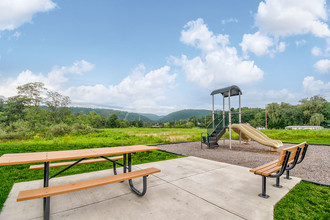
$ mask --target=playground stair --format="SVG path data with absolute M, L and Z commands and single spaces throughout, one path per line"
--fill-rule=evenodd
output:
M 217 131 L 216 130 L 214 131 L 213 132 L 209 137 L 209 147 L 212 148 L 217 147 L 219 146 L 217 142 L 218 142 L 221 137 L 225 134 L 226 130 L 227 127 L 223 128 L 217 135 Z
M 207 126 L 207 132 L 201 134 L 201 148 L 203 143 L 204 144 L 206 145 L 210 148 L 214 148 L 219 146 L 218 143 L 219 139 L 225 134 L 227 127 L 228 129 L 227 124 L 223 125 L 223 120 L 218 117 Z

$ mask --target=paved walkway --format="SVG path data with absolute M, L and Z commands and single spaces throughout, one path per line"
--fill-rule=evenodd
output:
M 267 193 L 271 198 L 264 199 L 257 196 L 261 190 L 261 177 L 250 173 L 248 168 L 194 157 L 176 159 L 145 164 L 135 166 L 132 170 L 141 168 L 154 167 L 161 169 L 161 172 L 148 177 L 148 190 L 145 196 L 139 197 L 130 191 L 127 181 L 94 188 L 51 197 L 51 219 L 114 219 L 118 220 L 123 219 L 190 219 L 273 219 L 273 206 L 301 180 L 297 178 L 290 180 L 281 179 L 282 189 L 272 187 L 276 179 L 267 178 Z M 21 202 L 16 202 L 18 191 L 42 187 L 42 180 L 33 181 L 14 184 L 9 196 L 0 214 L 0 219 L 42 219 L 42 199 L 38 199 Z M 104 170 L 95 172 L 55 178 L 50 181 L 50 185 L 54 185 L 107 176 L 113 170 Z M 139 190 L 142 181 L 136 179 L 134 182 Z

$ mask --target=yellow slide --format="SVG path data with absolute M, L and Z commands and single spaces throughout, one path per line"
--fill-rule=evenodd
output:
M 269 146 L 275 150 L 280 147 L 284 145 L 283 144 L 281 141 L 271 139 L 260 131 L 247 124 L 232 124 L 231 128 L 237 133 L 240 134 L 241 131 L 241 136 L 242 140 L 247 142 L 251 140 L 251 139 L 259 143 L 264 145 Z

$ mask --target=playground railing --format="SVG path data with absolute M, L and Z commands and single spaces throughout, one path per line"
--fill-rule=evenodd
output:
M 216 135 L 218 135 L 223 129 L 223 128 L 228 126 L 229 122 L 229 121 L 228 117 L 225 117 L 225 121 L 223 121 L 223 117 L 222 115 L 218 115 L 214 118 L 216 119 L 210 123 L 207 127 L 207 133 L 209 137 L 214 131 L 216 131 Z

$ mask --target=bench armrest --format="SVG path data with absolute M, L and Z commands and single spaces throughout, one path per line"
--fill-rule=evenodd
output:
M 291 151 L 286 151 L 285 158 L 284 158 L 282 166 L 280 171 L 275 174 L 272 174 L 268 176 L 270 177 L 278 177 L 282 175 L 285 171 L 288 164 L 291 153 Z

